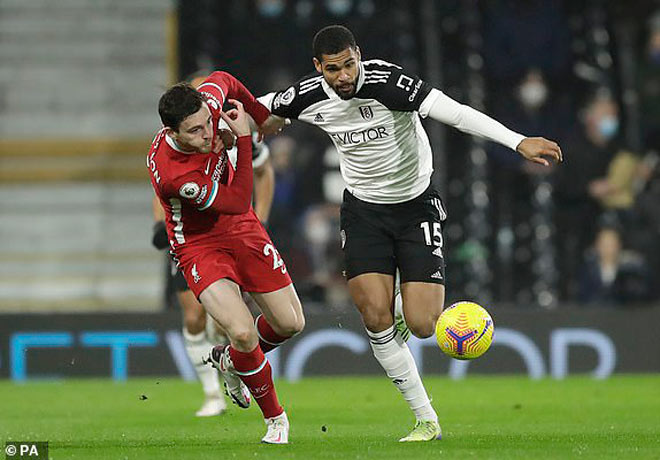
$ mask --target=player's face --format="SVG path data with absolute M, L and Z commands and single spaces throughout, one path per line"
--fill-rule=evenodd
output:
M 322 73 L 326 82 L 342 99 L 350 99 L 356 94 L 357 82 L 359 72 L 360 52 L 358 47 L 354 49 L 350 47 L 336 54 L 323 54 L 321 61 L 315 58 L 313 60 L 317 71 Z
M 178 132 L 172 131 L 171 136 L 183 150 L 192 152 L 209 153 L 212 148 L 213 132 L 211 112 L 205 102 L 200 109 L 200 110 L 184 119 L 180 125 Z

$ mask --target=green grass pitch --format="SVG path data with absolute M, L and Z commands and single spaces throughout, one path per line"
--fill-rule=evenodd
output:
M 414 420 L 393 386 L 384 378 L 309 378 L 297 383 L 277 382 L 280 398 L 287 410 L 292 426 L 290 445 L 271 446 L 258 443 L 266 428 L 256 406 L 244 411 L 233 406 L 223 416 L 201 419 L 193 416 L 201 401 L 200 386 L 173 379 L 133 379 L 124 384 L 101 380 L 77 380 L 17 384 L 6 381 L 0 382 L 0 441 L 49 441 L 51 459 L 256 459 L 379 459 L 476 458 L 481 459 L 610 458 L 660 459 L 660 376 L 649 376 L 618 376 L 605 381 L 577 378 L 560 381 L 531 381 L 523 377 L 471 377 L 460 382 L 437 377 L 425 379 L 443 428 L 444 440 L 417 444 L 403 444 L 396 442 L 412 428 Z

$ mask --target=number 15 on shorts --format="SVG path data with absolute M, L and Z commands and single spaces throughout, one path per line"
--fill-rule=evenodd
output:
M 423 222 L 419 225 L 423 231 L 426 245 L 429 246 L 434 246 L 443 247 L 443 239 L 442 232 L 441 223 L 437 222 L 430 222 Z

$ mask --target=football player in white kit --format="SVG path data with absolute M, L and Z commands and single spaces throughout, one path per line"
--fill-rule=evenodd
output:
M 313 39 L 315 74 L 304 77 L 289 88 L 259 98 L 273 113 L 266 124 L 284 126 L 286 119 L 295 119 L 318 126 L 330 136 L 340 156 L 340 169 L 346 184 L 341 211 L 341 239 L 350 294 L 360 313 L 375 357 L 404 398 L 417 419 L 412 431 L 399 441 L 427 441 L 441 438 L 441 429 L 406 342 L 405 332 L 394 325 L 395 273 L 399 270 L 404 317 L 410 332 L 420 338 L 430 337 L 443 307 L 445 295 L 442 227 L 447 214 L 437 191 L 431 186 L 432 150 L 419 116 L 429 117 L 463 131 L 507 146 L 530 161 L 545 165 L 563 160 L 560 148 L 556 143 L 541 137 L 526 137 L 511 130 L 484 114 L 450 98 L 418 77 L 407 72 L 398 65 L 380 60 L 362 61 L 360 51 L 350 30 L 334 24 L 320 30 Z

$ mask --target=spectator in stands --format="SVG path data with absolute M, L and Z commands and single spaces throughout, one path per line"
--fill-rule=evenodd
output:
M 501 299 L 509 300 L 515 297 L 516 293 L 533 283 L 533 274 L 530 266 L 532 262 L 531 252 L 518 249 L 531 247 L 534 234 L 530 231 L 524 231 L 530 226 L 531 218 L 535 210 L 532 198 L 537 187 L 546 180 L 554 165 L 549 168 L 527 162 L 523 158 L 496 144 L 489 144 L 489 169 L 492 182 L 493 222 L 496 227 L 498 249 L 497 254 L 500 273 L 512 281 L 498 284 L 496 295 Z M 514 97 L 505 105 L 496 105 L 492 107 L 494 115 L 508 126 L 512 126 L 523 132 L 535 133 L 546 132 L 555 139 L 564 139 L 570 122 L 570 111 L 561 104 L 557 104 L 543 74 L 539 69 L 531 68 L 526 73 L 515 88 Z M 509 239 L 500 236 L 505 234 L 514 237 Z
M 631 303 L 647 301 L 650 297 L 650 280 L 647 267 L 642 257 L 637 253 L 622 250 L 622 244 L 620 230 L 615 224 L 607 223 L 597 232 L 592 251 L 588 252 L 580 277 L 580 291 L 579 300 L 585 304 L 601 306 L 625 306 Z
M 563 167 L 556 170 L 554 191 L 557 234 L 556 242 L 560 272 L 560 296 L 566 300 L 576 299 L 579 261 L 596 232 L 596 224 L 611 191 L 618 188 L 605 179 L 610 179 L 609 169 L 614 167 L 613 161 L 621 149 L 617 140 L 618 124 L 618 107 L 608 91 L 598 90 L 588 102 L 581 116 L 583 131 L 575 134 L 573 140 L 568 143 L 571 154 L 564 163 Z M 623 201 L 617 194 L 617 199 L 629 206 L 631 197 L 627 195 Z M 620 181 L 628 185 L 627 179 Z

